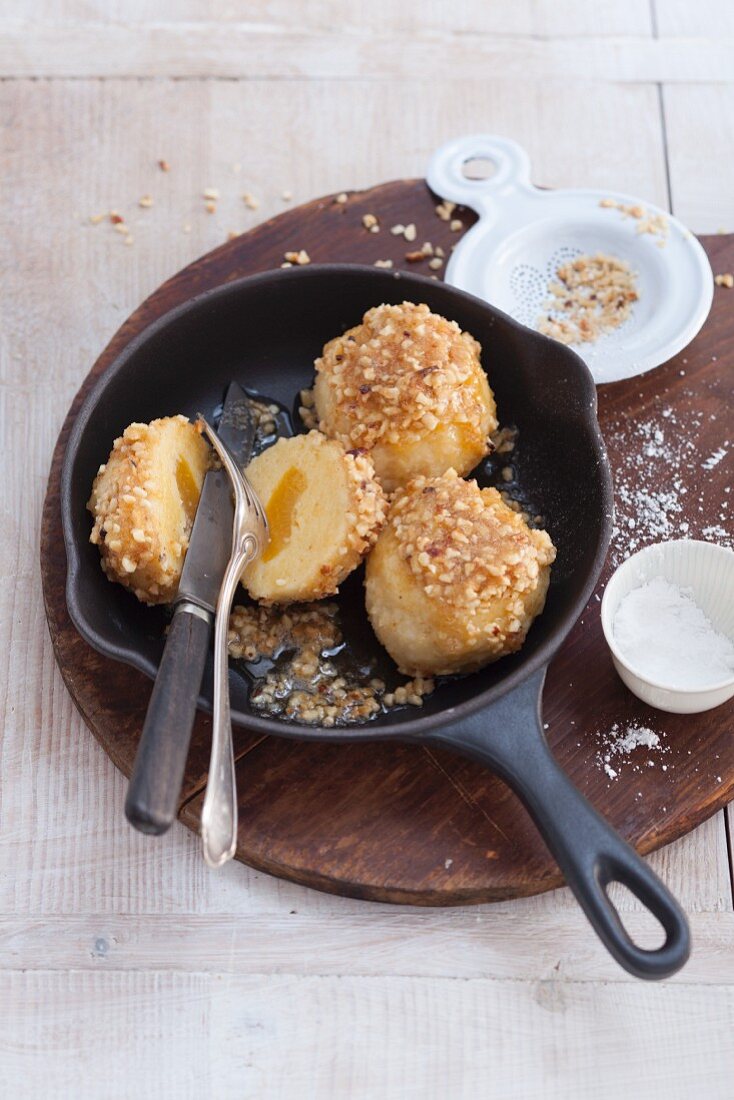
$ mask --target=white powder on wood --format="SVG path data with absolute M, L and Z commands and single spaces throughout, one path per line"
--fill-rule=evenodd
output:
M 659 576 L 628 593 L 621 602 L 614 618 L 613 637 L 623 657 L 637 673 L 663 686 L 675 689 L 699 689 L 714 685 L 734 676 L 734 645 L 731 639 L 716 631 L 704 613 L 693 600 L 691 590 L 681 588 Z
M 725 447 L 720 447 L 707 458 L 702 465 L 703 470 L 711 471 L 723 458 L 725 458 L 728 452 Z
M 635 762 L 631 763 L 632 770 L 639 773 L 643 767 L 655 767 L 655 761 L 649 757 L 644 761 L 633 751 L 638 748 L 645 748 L 650 751 L 657 750 L 661 753 L 669 751 L 666 746 L 662 745 L 660 735 L 647 727 L 633 723 L 623 726 L 615 722 L 605 734 L 597 734 L 601 742 L 601 748 L 596 757 L 597 766 L 604 771 L 609 779 L 616 781 L 625 762 L 623 758 L 628 757 Z M 663 770 L 667 770 L 667 766 L 663 765 Z
M 646 419 L 631 422 L 628 416 L 605 418 L 605 431 L 615 483 L 615 521 L 610 552 L 610 563 L 615 566 L 636 550 L 653 542 L 682 537 L 711 539 L 725 546 L 734 546 L 734 529 L 729 521 L 728 485 L 724 471 L 733 456 L 729 438 L 720 438 L 708 459 L 700 454 L 700 437 L 703 428 L 716 422 L 715 414 L 702 414 L 699 399 L 691 390 L 680 394 L 678 409 L 660 403 L 650 410 Z

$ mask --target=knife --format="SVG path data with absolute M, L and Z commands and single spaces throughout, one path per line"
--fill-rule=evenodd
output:
M 229 475 L 222 469 L 206 473 L 183 568 L 172 619 L 139 742 L 125 804 L 125 813 L 130 824 L 143 833 L 159 835 L 167 831 L 176 816 L 202 678 L 220 588 L 231 555 L 234 506 Z M 247 394 L 236 382 L 230 383 L 218 429 L 219 438 L 223 439 L 242 469 L 250 461 L 255 437 L 255 422 Z

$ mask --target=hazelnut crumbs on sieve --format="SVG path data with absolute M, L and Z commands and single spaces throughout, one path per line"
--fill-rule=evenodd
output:
M 548 286 L 549 296 L 543 304 L 544 313 L 535 322 L 538 331 L 565 344 L 575 344 L 593 342 L 622 325 L 629 318 L 633 304 L 639 298 L 636 276 L 626 261 L 598 252 L 595 256 L 581 255 L 557 268 L 556 277 Z

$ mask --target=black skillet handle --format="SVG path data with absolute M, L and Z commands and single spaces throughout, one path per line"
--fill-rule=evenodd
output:
M 513 788 L 525 804 L 581 906 L 605 946 L 624 969 L 642 979 L 663 979 L 681 969 L 690 954 L 690 932 L 682 909 L 655 873 L 589 804 L 554 760 L 543 733 L 540 708 L 545 669 L 541 670 L 486 711 L 436 734 L 434 740 L 490 766 Z M 660 922 L 667 936 L 664 945 L 654 950 L 641 949 L 631 940 L 605 890 L 612 880 L 624 884 Z
M 159 835 L 167 831 L 176 815 L 206 657 L 208 651 L 212 617 L 192 605 L 183 602 L 177 606 L 167 635 L 165 647 L 151 696 L 129 784 L 125 805 L 125 813 L 130 824 L 143 833 Z

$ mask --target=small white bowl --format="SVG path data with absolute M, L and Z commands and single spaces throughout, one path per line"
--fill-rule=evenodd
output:
M 651 545 L 639 551 L 620 565 L 607 584 L 601 606 L 602 628 L 618 674 L 629 689 L 644 702 L 658 709 L 674 713 L 699 713 L 720 705 L 734 696 L 734 673 L 725 680 L 701 689 L 680 689 L 651 680 L 629 664 L 615 643 L 613 631 L 614 618 L 621 602 L 629 592 L 659 575 L 680 587 L 692 590 L 693 598 L 716 630 L 734 640 L 734 551 L 711 543 L 684 539 Z

